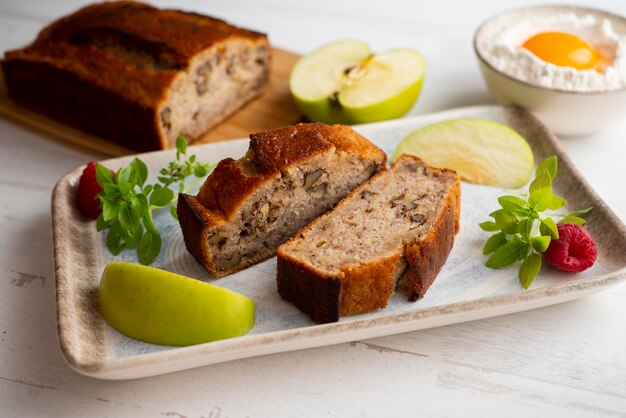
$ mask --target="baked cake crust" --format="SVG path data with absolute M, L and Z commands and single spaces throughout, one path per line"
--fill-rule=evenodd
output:
M 2 67 L 10 98 L 19 104 L 50 116 L 94 134 L 140 151 L 166 148 L 172 143 L 171 138 L 166 138 L 161 106 L 169 99 L 170 89 L 183 72 L 189 69 L 194 59 L 211 49 L 219 56 L 234 39 L 270 53 L 266 36 L 260 33 L 235 27 L 221 20 L 196 14 L 172 10 L 161 10 L 140 2 L 120 1 L 93 4 L 55 22 L 42 30 L 33 44 L 25 48 L 6 52 Z M 239 107 L 262 91 L 259 85 L 257 90 L 242 97 Z M 259 83 L 263 84 L 268 80 L 266 67 Z M 260 64 L 267 67 L 269 57 Z
M 238 222 L 244 225 L 252 215 L 248 206 L 260 201 L 272 208 L 275 204 L 270 195 L 258 196 L 262 188 L 274 184 L 283 184 L 282 188 L 304 189 L 302 179 L 312 174 L 306 170 L 330 170 L 330 168 L 317 166 L 315 161 L 339 154 L 349 156 L 361 164 L 357 169 L 362 180 L 357 182 L 352 178 L 353 186 L 346 189 L 346 185 L 340 185 L 346 190 L 336 197 L 323 197 L 313 206 L 303 203 L 314 211 L 307 216 L 318 216 L 333 205 L 361 182 L 372 176 L 376 172 L 384 168 L 386 161 L 386 154 L 349 127 L 341 125 L 329 126 L 318 122 L 284 127 L 250 135 L 250 146 L 247 154 L 239 160 L 228 158 L 220 162 L 202 186 L 197 196 L 180 194 L 177 211 L 187 249 L 214 277 L 221 277 L 274 255 L 277 246 L 311 220 L 301 213 L 291 221 L 299 226 L 276 245 L 268 243 L 262 252 L 248 256 L 239 265 L 221 269 L 216 262 L 216 248 L 208 242 L 214 234 L 223 233 L 224 228 L 232 227 Z M 287 195 L 287 203 L 292 203 L 294 197 Z M 235 229 L 237 235 L 244 234 L 243 230 Z M 328 180 L 337 183 L 338 179 Z
M 366 263 L 349 264 L 340 268 L 336 275 L 325 272 L 289 251 L 288 246 L 299 240 L 325 218 L 333 217 L 333 211 L 329 212 L 305 227 L 277 250 L 277 283 L 278 291 L 282 298 L 291 302 L 310 316 L 313 321 L 323 323 L 339 321 L 339 317 L 369 312 L 386 307 L 389 299 L 392 295 L 398 278 L 397 274 L 402 273 L 408 288 L 408 300 L 415 301 L 422 298 L 445 263 L 454 243 L 454 238 L 459 229 L 460 209 L 460 180 L 455 171 L 430 167 L 414 156 L 404 155 L 394 164 L 400 164 L 412 161 L 429 170 L 440 173 L 452 173 L 454 180 L 453 185 L 442 198 L 442 208 L 427 234 L 415 242 L 403 242 L 398 252 Z M 351 199 L 362 194 L 378 176 L 384 176 L 389 174 L 387 170 L 378 173 L 367 182 L 363 183 L 337 204 L 335 210 L 349 204 Z
M 383 160 L 383 165 L 386 161 L 386 155 L 381 150 L 351 128 L 344 125 L 335 125 L 331 126 L 321 123 L 303 123 L 295 125 L 283 127 L 250 135 L 249 151 L 242 160 L 236 161 L 230 158 L 220 161 L 215 169 L 200 188 L 197 199 L 212 215 L 210 222 L 219 222 L 232 219 L 243 202 L 264 182 L 281 176 L 281 172 L 309 160 L 325 151 L 336 149 L 361 155 L 364 158 Z M 379 169 L 379 164 L 374 164 L 372 174 Z

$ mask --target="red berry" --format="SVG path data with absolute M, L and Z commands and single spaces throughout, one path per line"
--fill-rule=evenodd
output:
M 595 243 L 589 232 L 579 225 L 572 223 L 563 223 L 557 225 L 559 235 L 559 239 L 552 240 L 543 255 L 548 263 L 561 270 L 572 272 L 578 272 L 583 271 L 591 267 L 594 263 L 597 257 L 597 248 Z
M 97 219 L 101 212 L 100 204 L 100 200 L 96 197 L 102 190 L 98 184 L 96 178 L 96 166 L 95 162 L 90 162 L 84 169 L 79 182 L 76 196 L 77 198 L 77 205 L 83 214 L 93 219 Z

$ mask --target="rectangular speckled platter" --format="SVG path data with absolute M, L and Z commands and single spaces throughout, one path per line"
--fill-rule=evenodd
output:
M 533 117 L 523 110 L 496 106 L 478 106 L 354 127 L 391 155 L 399 141 L 416 128 L 442 120 L 465 117 L 490 119 L 509 125 L 527 139 L 538 162 L 553 154 L 558 156 L 560 169 L 553 188 L 577 209 L 594 206 L 588 220 L 588 228 L 596 240 L 599 250 L 598 260 L 592 268 L 582 273 L 570 274 L 544 267 L 530 289 L 525 292 L 518 283 L 516 267 L 493 271 L 485 267 L 482 246 L 488 235 L 477 226 L 497 207 L 497 198 L 504 190 L 462 182 L 461 228 L 448 261 L 424 299 L 411 304 L 403 294 L 395 295 L 385 310 L 344 318 L 336 323 L 319 325 L 278 296 L 275 283 L 276 263 L 274 258 L 220 280 L 212 279 L 185 249 L 179 226 L 165 210 L 154 218 L 163 235 L 164 247 L 154 266 L 229 288 L 252 298 L 256 305 L 256 324 L 248 334 L 241 337 L 182 348 L 151 345 L 125 337 L 107 325 L 100 314 L 97 303 L 97 289 L 104 266 L 113 260 L 136 261 L 135 253 L 128 251 L 114 258 L 106 251 L 103 234 L 97 234 L 94 223 L 80 217 L 74 205 L 74 193 L 82 167 L 70 172 L 57 183 L 52 200 L 57 292 L 58 327 L 61 349 L 70 366 L 81 374 L 107 379 L 138 378 L 254 356 L 320 346 L 428 328 L 518 312 L 572 300 L 606 288 L 626 279 L 626 227 L 588 185 L 559 145 L 558 140 Z M 193 150 L 201 160 L 215 162 L 226 157 L 240 158 L 247 150 L 247 139 L 196 146 Z M 174 157 L 171 150 L 140 155 L 154 173 Z M 134 156 L 104 161 L 105 165 L 115 169 L 129 162 Z

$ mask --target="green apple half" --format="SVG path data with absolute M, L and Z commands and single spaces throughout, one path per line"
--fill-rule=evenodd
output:
M 419 129 L 407 136 L 397 147 L 392 160 L 395 161 L 401 154 L 410 154 L 419 157 L 427 163 L 436 167 L 444 167 L 456 170 L 462 179 L 474 183 L 511 188 L 521 187 L 529 181 L 534 165 L 533 153 L 527 141 L 515 131 L 509 127 L 493 121 L 481 119 L 456 119 L 433 124 Z
M 359 41 L 348 40 L 337 42 L 324 46 L 303 58 L 296 64 L 290 75 L 290 90 L 297 103 L 308 119 L 315 122 L 351 124 L 363 123 L 396 118 L 406 114 L 416 102 L 422 86 L 426 66 L 423 57 L 417 52 L 410 49 L 395 49 L 377 54 L 372 54 L 367 44 Z
M 101 313 L 106 321 L 115 329 L 132 338 L 155 344 L 178 346 L 191 345 L 239 336 L 248 332 L 255 323 L 255 309 L 253 301 L 244 296 L 226 289 L 166 271 L 132 263 L 114 262 L 107 265 L 102 276 L 99 289 L 99 301 Z

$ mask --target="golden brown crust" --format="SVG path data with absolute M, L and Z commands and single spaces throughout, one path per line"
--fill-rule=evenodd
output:
M 201 203 L 207 212 L 212 212 L 215 218 L 222 218 L 229 221 L 236 214 L 237 210 L 250 194 L 252 193 L 262 184 L 273 179 L 280 177 L 280 172 L 276 170 L 260 173 L 255 170 L 247 174 L 241 164 L 231 158 L 227 158 L 219 162 L 217 166 L 201 187 L 196 199 Z
M 319 323 L 334 322 L 338 321 L 339 317 L 342 289 L 342 280 L 337 277 L 324 275 L 306 264 L 284 253 L 279 246 L 278 251 L 278 260 L 282 261 L 277 264 L 277 276 L 278 292 L 282 298 L 291 302 L 304 312 L 308 313 L 312 320 Z
M 342 284 L 341 301 L 339 315 L 344 316 L 358 314 L 368 312 L 386 307 L 388 301 L 392 294 L 396 278 L 396 272 L 402 264 L 402 253 L 401 251 L 387 258 L 379 260 L 375 263 L 370 263 L 363 265 L 353 265 L 345 267 L 341 269 L 341 280 Z
M 211 219 L 211 214 L 207 212 L 197 198 L 188 194 L 180 193 L 177 206 L 177 213 L 179 222 L 183 231 L 194 231 L 194 234 L 183 234 L 186 247 L 201 265 L 209 265 L 210 254 L 204 250 L 206 239 L 207 241 L 209 230 L 208 225 L 214 223 L 216 219 Z
M 386 155 L 380 149 L 349 126 L 345 125 L 333 125 L 331 134 L 326 138 L 338 148 L 347 152 L 353 152 L 361 154 L 365 158 L 370 158 L 375 159 L 380 157 L 381 153 L 384 156 L 383 167 L 386 163 Z
M 455 184 L 446 193 L 444 208 L 428 234 L 415 243 L 406 245 L 404 258 L 401 253 L 365 264 L 351 266 L 344 268 L 337 274 L 325 274 L 302 260 L 288 254 L 283 246 L 279 247 L 277 253 L 277 281 L 280 295 L 286 300 L 290 301 L 316 321 L 321 323 L 337 321 L 340 315 L 349 315 L 368 312 L 385 307 L 392 292 L 398 270 L 406 262 L 406 276 L 409 289 L 409 300 L 415 301 L 423 297 L 445 263 L 454 243 L 455 234 L 459 231 L 460 208 L 460 179 L 456 171 L 431 167 L 415 156 L 403 155 L 395 164 L 401 160 L 411 159 L 428 169 L 453 175 Z M 363 183 L 336 205 L 337 209 L 347 203 L 353 195 L 360 194 L 376 176 L 385 175 L 383 170 L 374 176 L 367 182 Z M 299 239 L 318 222 L 319 218 L 302 229 L 300 233 L 291 238 L 285 245 Z
M 234 37 L 239 37 L 253 41 L 266 40 L 265 35 L 236 27 L 217 19 L 193 13 L 158 9 L 147 4 L 133 1 L 119 1 L 93 4 L 55 22 L 42 30 L 33 44 L 25 48 L 6 52 L 5 61 L 22 60 L 42 63 L 71 73 L 82 79 L 103 89 L 136 101 L 141 105 L 149 107 L 164 99 L 165 89 L 182 68 L 186 68 L 194 56 L 211 46 Z M 98 46 L 112 41 L 126 48 L 126 55 L 112 53 L 107 49 Z M 142 56 L 130 58 L 130 51 L 140 51 Z
M 207 240 L 209 233 L 216 227 L 232 221 L 243 203 L 266 182 L 273 181 L 281 177 L 281 170 L 297 165 L 312 159 L 321 153 L 330 152 L 349 152 L 360 156 L 367 161 L 372 161 L 373 169 L 382 170 L 386 162 L 386 154 L 349 127 L 340 125 L 331 126 L 315 123 L 313 124 L 300 124 L 250 135 L 250 148 L 246 156 L 236 161 L 230 158 L 221 161 L 202 186 L 197 196 L 181 195 L 178 205 L 178 214 L 187 248 L 202 265 L 215 277 L 220 277 L 232 272 L 215 269 Z M 317 290 L 321 294 L 329 294 L 330 289 L 338 289 L 336 284 L 325 284 Z M 251 257 L 247 265 L 260 260 Z
M 459 229 L 460 207 L 460 178 L 455 174 L 455 183 L 446 196 L 446 205 L 439 218 L 426 236 L 422 237 L 418 243 L 407 246 L 405 257 L 407 264 L 407 281 L 410 301 L 415 301 L 423 297 L 436 278 L 439 272 L 445 263 L 452 248 L 455 236 Z
M 332 150 L 333 144 L 328 140 L 334 133 L 334 128 L 320 123 L 312 123 L 308 124 L 300 124 L 275 129 L 250 135 L 250 149 L 253 154 L 253 163 L 261 173 L 270 173 L 278 170 L 282 171 L 288 167 L 308 159 L 325 151 Z
M 365 159 L 374 156 L 382 160 L 380 166 L 384 167 L 386 157 L 385 153 L 349 127 L 342 125 L 329 126 L 321 123 L 302 123 L 250 135 L 250 150 L 242 160 L 236 161 L 229 159 L 221 161 L 202 186 L 197 198 L 207 209 L 229 220 L 234 216 L 241 205 L 262 183 L 280 177 L 280 173 L 288 167 L 300 164 L 311 159 L 320 154 L 335 149 L 360 154 Z

